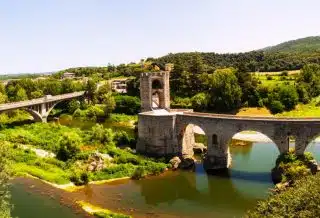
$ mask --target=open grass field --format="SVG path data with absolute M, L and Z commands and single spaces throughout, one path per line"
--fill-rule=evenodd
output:
M 255 74 L 254 77 L 258 79 L 261 83 L 261 85 L 273 87 L 284 85 L 294 85 L 298 74 L 289 74 L 288 76 L 284 76 L 280 74 Z

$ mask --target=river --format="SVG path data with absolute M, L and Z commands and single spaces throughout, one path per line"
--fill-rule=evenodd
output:
M 270 172 L 279 153 L 275 145 L 270 142 L 258 142 L 245 146 L 229 146 L 232 157 L 232 167 L 224 176 L 215 176 L 206 174 L 201 163 L 197 163 L 195 172 L 187 171 L 170 171 L 162 175 L 139 180 L 125 180 L 99 185 L 90 185 L 76 192 L 71 193 L 56 189 L 38 180 L 23 178 L 14 179 L 11 186 L 12 202 L 15 206 L 12 214 L 21 218 L 37 218 L 50 217 L 72 218 L 77 217 L 90 217 L 82 212 L 80 208 L 76 206 L 75 201 L 83 200 L 92 204 L 115 211 L 133 215 L 135 217 L 184 217 L 188 218 L 195 217 L 241 217 L 249 209 L 254 207 L 258 200 L 267 198 L 269 189 L 273 187 Z M 312 143 L 308 149 L 320 161 L 320 143 Z

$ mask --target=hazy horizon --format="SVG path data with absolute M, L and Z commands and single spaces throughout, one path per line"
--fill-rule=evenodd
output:
M 49 1 L 33 0 L 26 2 L 7 1 L 0 2 L 0 24 L 2 31 L 0 38 L 0 74 L 35 73 L 56 71 L 71 67 L 98 66 L 105 66 L 109 63 L 116 65 L 122 63 L 136 62 L 142 58 L 162 56 L 171 53 L 196 51 L 201 52 L 232 53 L 245 52 L 275 45 L 283 42 L 311 36 L 319 36 L 318 23 L 320 16 L 317 10 L 320 6 L 320 2 L 315 0 L 299 1 L 263 1 L 246 0 L 239 2 L 235 0 L 223 1 L 202 0 L 196 4 L 190 0 L 185 1 L 181 0 L 171 1 L 167 0 L 149 1 L 143 0 L 129 1 L 99 1 L 71 0 L 67 2 L 61 0 Z

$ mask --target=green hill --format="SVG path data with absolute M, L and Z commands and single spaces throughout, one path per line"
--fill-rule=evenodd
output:
M 266 52 L 269 53 L 298 53 L 302 54 L 320 52 L 320 36 L 310 36 L 312 37 L 308 37 L 290 41 L 284 42 L 274 46 L 267 47 L 261 50 Z
M 156 63 L 163 65 L 166 63 L 173 63 L 176 65 L 191 66 L 199 57 L 208 67 L 213 68 L 232 67 L 241 68 L 243 71 L 254 72 L 258 71 L 263 72 L 275 71 L 294 70 L 298 70 L 302 68 L 302 66 L 308 63 L 316 63 L 320 64 L 320 36 L 313 36 L 285 42 L 278 45 L 252 51 L 241 53 L 232 53 L 220 54 L 212 52 L 189 52 L 170 54 L 155 59 Z

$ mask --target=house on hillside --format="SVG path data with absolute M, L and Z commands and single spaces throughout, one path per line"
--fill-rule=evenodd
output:
M 125 79 L 115 79 L 111 81 L 111 85 L 112 91 L 120 93 L 127 93 L 127 83 L 128 79 L 124 78 Z
M 66 72 L 62 75 L 62 79 L 70 79 L 75 78 L 75 73 L 72 73 Z

